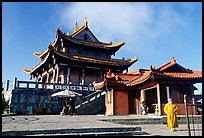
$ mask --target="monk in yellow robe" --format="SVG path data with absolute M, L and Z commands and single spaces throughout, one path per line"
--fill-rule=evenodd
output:
M 178 107 L 177 105 L 173 103 L 171 98 L 169 98 L 168 101 L 169 102 L 165 105 L 164 110 L 164 111 L 167 115 L 167 125 L 170 129 L 171 127 L 171 131 L 175 131 L 175 128 L 178 127 L 178 120 L 177 115 Z

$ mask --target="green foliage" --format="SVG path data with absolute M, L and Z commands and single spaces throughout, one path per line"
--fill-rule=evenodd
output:
M 5 99 L 2 95 L 2 115 L 4 112 L 8 113 L 9 112 L 8 109 L 8 101 L 5 101 Z

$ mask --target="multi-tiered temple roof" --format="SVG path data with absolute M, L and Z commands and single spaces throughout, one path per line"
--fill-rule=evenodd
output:
M 71 35 L 70 33 L 67 34 L 63 32 L 58 28 L 56 31 L 56 38 L 53 43 L 49 44 L 47 49 L 43 52 L 34 52 L 34 55 L 40 58 L 41 62 L 32 68 L 31 69 L 27 68 L 24 68 L 24 71 L 30 75 L 35 74 L 44 67 L 45 64 L 49 64 L 53 58 L 55 58 L 59 59 L 64 62 L 69 61 L 77 62 L 80 63 L 82 62 L 86 64 L 91 64 L 95 66 L 107 66 L 111 68 L 117 68 L 123 70 L 127 69 L 129 67 L 139 59 L 135 57 L 128 59 L 114 59 L 110 57 L 116 53 L 125 43 L 124 42 L 120 42 L 112 44 L 112 42 L 108 43 L 100 42 L 94 35 L 88 27 L 88 23 L 86 17 L 84 20 L 84 24 L 83 26 L 79 28 L 77 24 L 77 22 L 75 26 L 74 31 Z

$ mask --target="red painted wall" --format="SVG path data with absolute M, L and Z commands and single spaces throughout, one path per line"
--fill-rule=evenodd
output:
M 128 92 L 124 92 L 114 91 L 114 98 L 113 96 L 114 100 L 114 115 L 127 115 L 129 113 L 129 109 L 128 96 Z

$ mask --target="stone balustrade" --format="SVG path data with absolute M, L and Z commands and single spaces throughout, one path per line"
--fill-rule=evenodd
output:
M 34 82 L 29 81 L 17 81 L 17 85 L 16 85 L 15 89 L 56 89 L 63 90 L 67 89 L 75 91 L 86 91 L 93 92 L 95 91 L 94 87 L 93 87 L 86 85 L 81 85 L 67 84 L 51 83 Z

